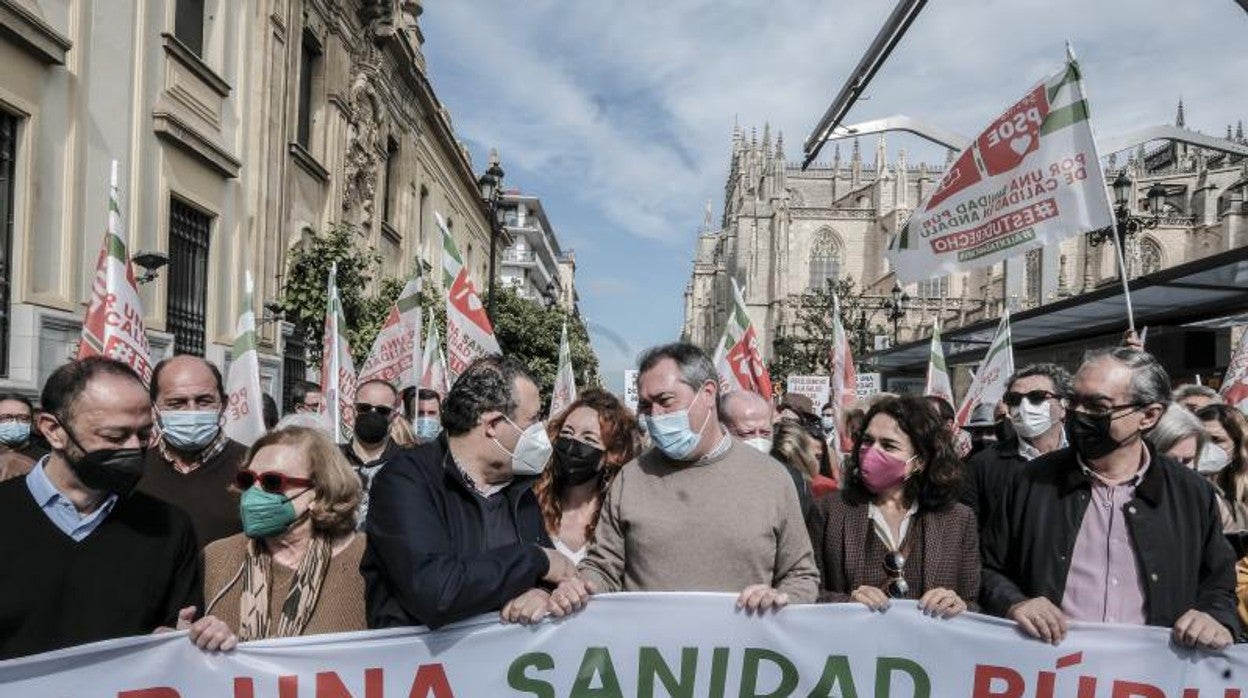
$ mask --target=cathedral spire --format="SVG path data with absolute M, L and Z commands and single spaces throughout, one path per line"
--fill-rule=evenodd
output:
M 762 148 L 765 154 L 770 154 L 771 148 L 771 144 L 770 127 L 769 122 L 765 121 L 762 144 Z
M 1242 143 L 1245 139 L 1243 127 L 1243 121 L 1239 120 L 1237 123 L 1236 134 L 1236 140 Z
M 1184 105 L 1181 97 L 1178 103 L 1175 126 L 1181 128 L 1185 128 L 1185 118 Z
M 778 130 L 777 140 L 776 138 L 775 157 L 776 159 L 782 161 L 785 159 L 784 148 L 784 143 L 783 132 Z
M 1226 140 L 1230 141 L 1234 141 L 1232 125 L 1228 124 L 1226 128 Z
M 881 133 L 878 137 L 876 148 L 875 170 L 877 175 L 883 172 L 886 168 L 886 141 L 885 136 Z
M 949 170 L 952 166 L 954 162 L 955 156 L 955 152 L 953 148 L 948 148 L 946 153 L 945 166 L 945 171 Z
M 834 150 L 833 171 L 834 176 L 838 175 L 841 165 L 841 155 L 839 143 L 837 143 Z

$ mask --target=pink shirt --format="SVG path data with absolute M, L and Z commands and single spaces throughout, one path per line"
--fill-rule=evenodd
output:
M 1145 625 L 1146 621 L 1144 584 L 1126 520 L 1136 509 L 1131 503 L 1136 488 L 1150 465 L 1148 450 L 1143 448 L 1142 466 L 1131 479 L 1116 485 L 1109 485 L 1080 461 L 1081 466 L 1091 481 L 1091 498 L 1076 539 L 1061 606 L 1062 612 L 1071 620 Z

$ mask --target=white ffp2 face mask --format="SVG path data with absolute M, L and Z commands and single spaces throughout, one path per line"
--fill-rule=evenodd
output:
M 1054 423 L 1051 413 L 1051 408 L 1047 399 L 1039 405 L 1033 405 L 1028 399 L 1023 399 L 1015 410 L 1011 410 L 1011 420 L 1018 435 L 1028 439 L 1033 438 L 1047 431 Z
M 1196 466 L 1199 473 L 1206 474 L 1211 474 L 1219 472 L 1227 466 L 1230 462 L 1230 457 L 1224 449 L 1211 442 L 1207 442 L 1198 455 Z
M 522 429 L 511 420 L 504 416 L 507 422 L 522 433 L 516 444 L 514 451 L 509 451 L 495 439 L 495 443 L 498 447 L 511 456 L 513 475 L 536 475 L 541 473 L 545 468 L 553 452 L 553 448 L 546 430 L 545 422 L 539 421 L 531 425 L 526 429 Z
M 773 444 L 773 440 L 765 437 L 755 437 L 743 440 L 744 443 L 752 447 L 765 454 L 770 454 Z

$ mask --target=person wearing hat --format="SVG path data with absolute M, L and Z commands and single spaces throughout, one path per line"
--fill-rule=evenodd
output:
M 966 475 L 961 501 L 976 513 L 981 529 L 992 519 L 995 509 L 1002 500 L 1014 471 L 1024 464 L 1040 456 L 1067 446 L 1064 429 L 1065 410 L 1064 399 L 1070 394 L 1072 378 L 1069 372 L 1054 363 L 1041 363 L 1025 366 L 1010 377 L 1002 400 L 1007 410 L 1007 420 L 1018 438 L 1011 440 L 1000 440 L 971 457 L 966 462 Z
M 784 396 L 777 414 L 777 421 L 793 421 L 804 425 L 809 422 L 819 423 L 819 418 L 815 410 L 813 401 L 807 396 L 795 393 L 789 393 Z
M 994 405 L 986 403 L 978 403 L 972 410 L 967 423 L 961 427 L 969 436 L 971 441 L 971 450 L 967 457 L 968 461 L 985 448 L 995 445 L 998 440 L 998 426 L 994 413 Z

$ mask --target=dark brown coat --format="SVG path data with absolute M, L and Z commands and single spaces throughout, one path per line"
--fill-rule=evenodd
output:
M 864 552 L 868 536 L 874 536 L 866 505 L 853 506 L 846 503 L 840 494 L 836 493 L 817 502 L 807 523 L 821 580 L 818 602 L 848 602 L 852 592 L 876 575 L 871 574 L 881 562 L 865 560 Z M 980 583 L 980 558 L 977 525 L 973 512 L 963 504 L 954 504 L 941 511 L 921 511 L 915 516 L 923 518 L 921 546 L 922 570 L 920 589 L 913 589 L 915 599 L 933 588 L 947 588 L 958 594 L 972 610 L 976 610 Z

